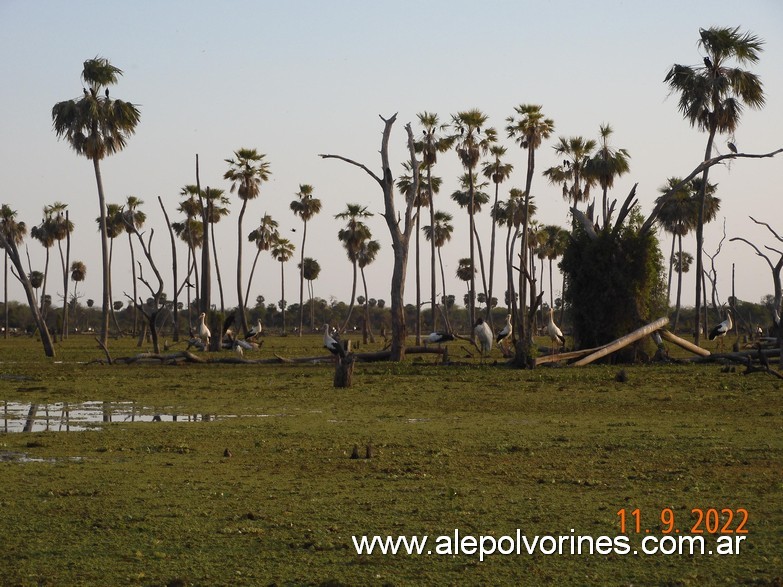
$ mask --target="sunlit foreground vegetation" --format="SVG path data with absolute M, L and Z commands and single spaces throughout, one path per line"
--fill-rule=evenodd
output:
M 0 401 L 30 403 L 132 401 L 140 413 L 208 414 L 210 422 L 101 422 L 93 432 L 0 433 L 0 563 L 4 585 L 304 585 L 514 585 L 706 585 L 724 584 L 779 585 L 783 574 L 783 477 L 781 381 L 762 373 L 745 376 L 717 365 L 625 366 L 625 381 L 617 381 L 620 367 L 600 366 L 515 370 L 506 368 L 497 350 L 485 365 L 465 356 L 461 340 L 451 344 L 452 366 L 438 365 L 434 355 L 410 356 L 404 363 L 357 364 L 352 389 L 334 390 L 332 365 L 104 365 L 85 361 L 104 358 L 93 339 L 76 336 L 57 346 L 57 363 L 43 358 L 38 342 L 24 337 L 0 341 Z M 680 532 L 688 534 L 695 522 L 691 509 L 747 510 L 746 538 L 735 555 L 490 555 L 481 563 L 478 555 L 357 555 L 352 535 L 428 535 L 430 540 L 459 531 L 461 535 L 561 535 L 618 536 L 623 507 L 631 545 L 638 548 L 645 530 L 662 537 L 661 512 L 670 507 Z M 323 352 L 319 337 L 267 337 L 257 356 L 309 356 Z M 111 340 L 110 349 L 114 357 L 138 353 L 132 340 Z M 632 511 L 638 507 L 642 534 L 637 534 Z M 355 444 L 361 458 L 350 459 Z M 737 517 L 726 530 L 738 530 Z

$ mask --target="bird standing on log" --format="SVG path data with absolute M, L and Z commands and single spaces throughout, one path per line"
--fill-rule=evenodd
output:
M 504 326 L 501 331 L 497 334 L 496 339 L 497 344 L 502 346 L 505 355 L 507 352 L 508 340 L 510 340 L 511 335 L 513 332 L 513 327 L 511 321 L 512 315 L 507 313 L 506 322 Z
M 554 322 L 554 312 L 553 308 L 550 308 L 549 317 L 549 321 L 547 325 L 547 332 L 552 342 L 553 346 L 550 352 L 555 353 L 555 343 L 557 343 L 557 347 L 558 349 L 564 346 L 565 342 L 565 338 L 561 330 Z
M 205 313 L 202 312 L 199 316 L 200 323 L 197 330 L 197 334 L 204 344 L 208 350 L 209 345 L 209 341 L 211 334 L 209 329 L 205 323 Z
M 324 337 L 323 335 L 324 347 L 328 350 L 334 355 L 343 358 L 345 357 L 345 351 L 341 343 L 330 335 L 330 327 L 328 324 L 324 324 Z
M 708 336 L 709 341 L 718 338 L 718 342 L 716 346 L 720 346 L 721 350 L 723 349 L 723 344 L 724 338 L 732 328 L 733 324 L 731 316 L 731 310 L 727 308 L 726 315 L 726 320 L 715 326 L 710 332 Z
M 263 326 L 259 318 L 256 325 L 251 328 L 248 332 L 246 337 L 247 339 L 255 337 L 259 335 L 263 332 Z
M 489 325 L 484 322 L 483 318 L 478 318 L 474 326 L 474 332 L 482 358 L 489 355 L 492 347 L 493 339 L 492 333 Z

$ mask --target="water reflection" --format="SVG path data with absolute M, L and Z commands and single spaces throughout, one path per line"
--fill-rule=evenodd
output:
M 91 401 L 79 403 L 61 402 L 48 404 L 26 403 L 2 401 L 2 423 L 0 430 L 5 433 L 51 431 L 80 431 L 100 429 L 100 423 L 123 422 L 207 422 L 221 419 L 217 415 L 180 413 L 173 407 L 160 408 L 138 405 L 135 401 L 123 402 Z

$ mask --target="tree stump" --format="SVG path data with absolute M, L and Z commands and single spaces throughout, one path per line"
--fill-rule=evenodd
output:
M 336 365 L 334 379 L 334 388 L 347 388 L 352 386 L 353 373 L 355 361 L 353 355 L 349 355 L 344 357 L 339 357 Z

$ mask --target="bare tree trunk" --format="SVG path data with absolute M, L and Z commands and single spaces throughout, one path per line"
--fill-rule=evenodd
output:
M 99 228 L 101 236 L 102 268 L 102 312 L 100 336 L 101 343 L 108 348 L 109 317 L 110 307 L 110 270 L 108 244 L 106 210 L 106 206 L 99 161 L 97 158 L 93 158 L 93 163 L 98 192 L 100 212 Z
M 303 235 L 300 256 L 300 262 L 299 267 L 300 279 L 299 290 L 300 296 L 299 319 L 298 336 L 302 337 L 304 310 L 303 300 L 304 288 L 304 259 L 305 247 L 307 232 L 307 221 L 303 219 Z
M 243 296 L 242 287 L 242 246 L 243 242 L 242 225 L 243 220 L 247 204 L 247 199 L 243 199 L 242 205 L 238 219 L 238 239 L 237 262 L 237 274 L 236 279 L 240 325 L 243 334 L 247 336 L 248 327 L 246 313 L 246 301 Z
M 163 212 L 167 227 L 169 232 L 172 254 L 173 286 L 173 319 L 174 323 L 173 330 L 173 339 L 175 342 L 179 341 L 178 298 L 179 293 L 177 271 L 176 239 L 167 213 L 160 196 L 158 196 L 158 201 Z
M 416 208 L 415 253 L 416 290 L 416 309 L 415 338 L 417 347 L 421 345 L 421 297 L 420 252 L 420 217 L 421 207 L 419 203 Z M 419 199 L 417 194 L 417 200 Z

